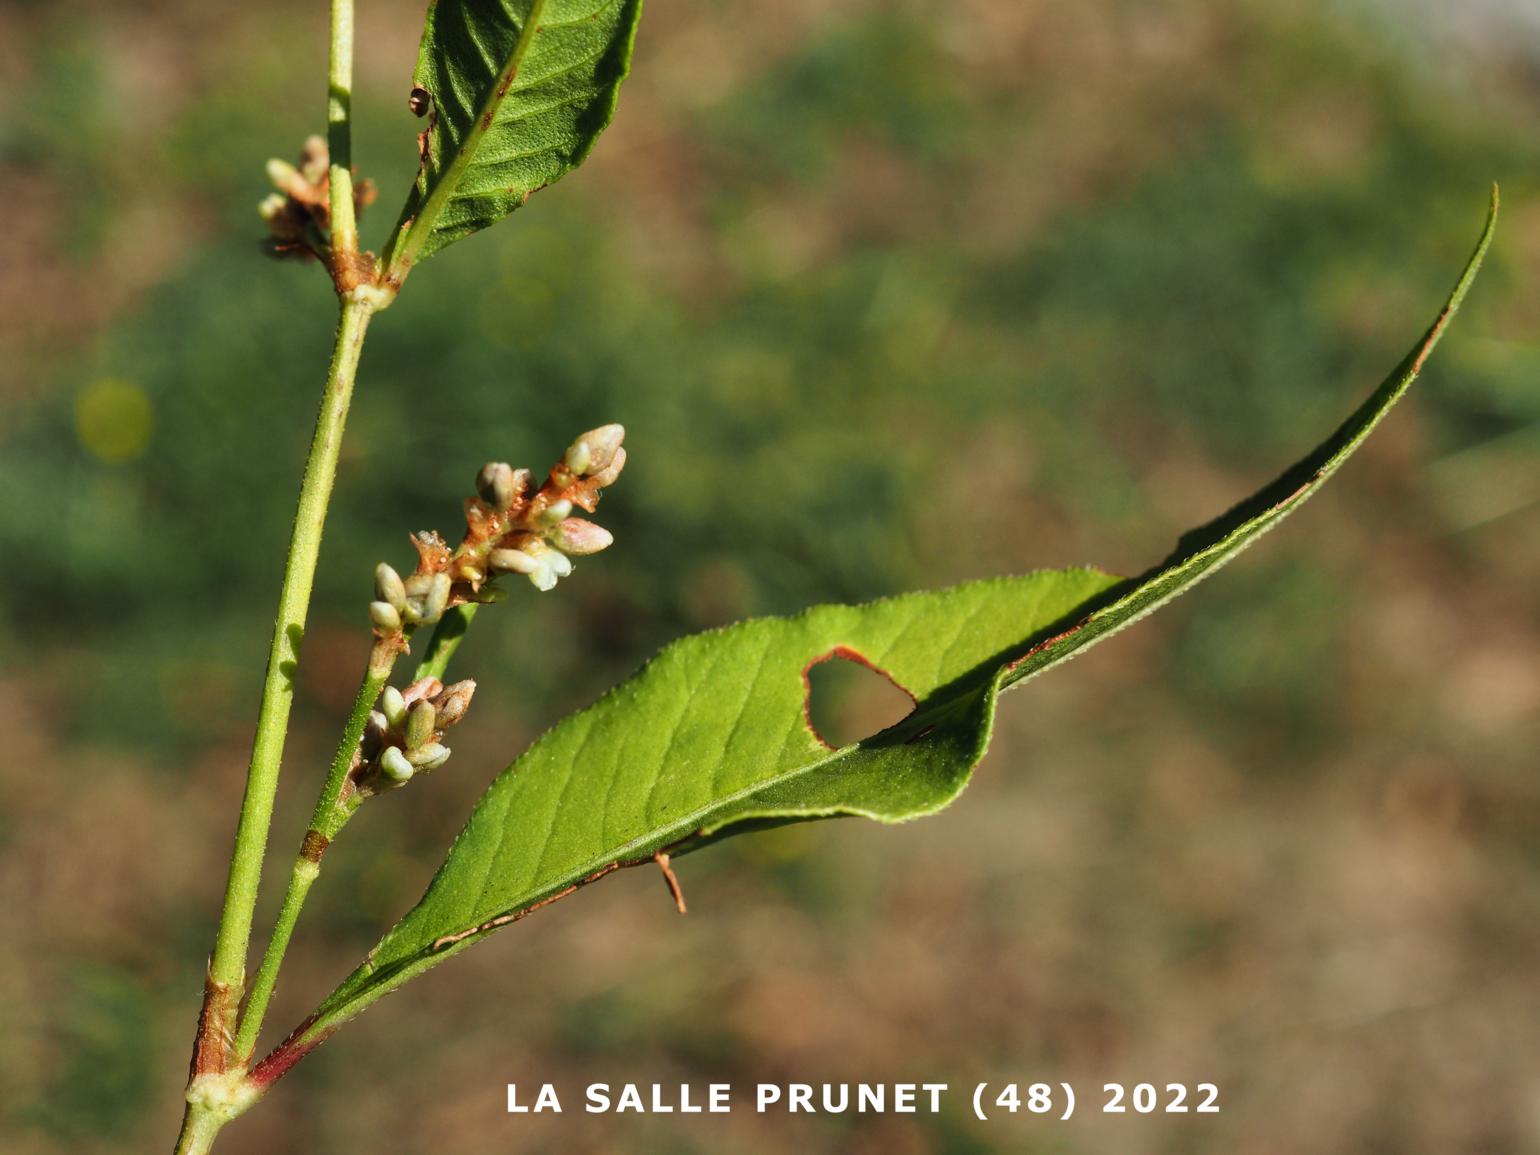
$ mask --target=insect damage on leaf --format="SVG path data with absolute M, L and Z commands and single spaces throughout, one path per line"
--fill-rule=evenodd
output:
M 901 723 L 919 703 L 914 694 L 864 655 L 850 646 L 838 645 L 811 659 L 801 672 L 804 690 L 803 716 L 808 729 L 820 743 L 830 750 L 862 740 Z

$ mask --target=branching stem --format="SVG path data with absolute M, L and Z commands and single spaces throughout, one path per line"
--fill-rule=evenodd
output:
M 257 1041 L 282 962 L 310 888 L 319 874 L 321 861 L 331 841 L 351 817 L 352 808 L 342 805 L 342 797 L 370 712 L 389 679 L 399 651 L 393 641 L 377 641 L 371 651 L 368 665 L 301 847 L 292 867 L 289 884 L 270 941 L 242 1013 L 235 1043 L 235 1053 L 243 1066 L 247 1064 Z
M 184 1155 L 207 1152 L 221 1126 L 253 1102 L 244 1077 L 243 1052 L 236 1046 L 236 1010 L 245 981 L 245 966 L 294 691 L 294 682 L 330 496 L 333 488 L 353 389 L 369 322 L 380 303 L 364 294 L 349 294 L 339 282 L 341 305 L 335 344 L 303 477 L 287 557 L 222 912 L 209 965 L 204 1005 L 196 1038 L 183 1125 L 176 1150 Z M 356 256 L 357 242 L 351 174 L 350 103 L 352 74 L 353 0 L 331 0 L 328 118 L 331 160 L 331 199 L 334 251 Z M 252 1018 L 254 1035 L 276 974 L 261 975 L 258 1014 Z M 282 917 L 274 938 L 286 945 L 293 922 Z M 286 916 L 297 917 L 303 893 L 285 903 Z
M 210 966 L 211 979 L 238 991 L 243 986 L 245 961 L 293 694 L 295 675 L 327 509 L 334 482 L 343 434 L 364 337 L 374 307 L 366 301 L 343 302 L 333 358 L 301 487 L 266 674 L 246 788 L 237 830 L 225 900 Z

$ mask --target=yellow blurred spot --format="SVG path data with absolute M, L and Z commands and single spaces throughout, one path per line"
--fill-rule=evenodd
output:
M 136 459 L 144 453 L 152 435 L 154 423 L 151 400 L 139 385 L 119 379 L 105 378 L 91 383 L 75 399 L 74 413 L 77 435 L 84 448 L 103 463 L 120 464 Z

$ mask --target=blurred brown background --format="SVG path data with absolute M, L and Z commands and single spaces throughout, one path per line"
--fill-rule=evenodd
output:
M 604 511 L 620 542 L 548 599 L 519 594 L 479 621 L 459 667 L 482 684 L 449 775 L 365 812 L 330 858 L 277 997 L 274 1032 L 300 1018 L 416 897 L 484 783 L 534 735 L 679 633 L 743 616 L 1029 568 L 1091 562 L 1131 573 L 1313 444 L 1391 367 L 1429 321 L 1477 235 L 1490 180 L 1503 182 L 1505 212 L 1488 268 L 1414 394 L 1318 500 L 1211 584 L 1005 703 L 994 749 L 964 799 L 941 816 L 893 831 L 849 820 L 742 839 L 679 863 L 692 914 L 677 918 L 652 874 L 624 872 L 446 965 L 352 1024 L 220 1139 L 220 1151 L 545 1152 L 1516 1152 L 1540 1149 L 1540 779 L 1536 775 L 1540 550 L 1540 19 L 1528 5 L 1379 3 L 653 0 L 616 122 L 587 166 L 494 231 L 431 262 L 371 334 L 319 580 L 273 852 L 290 855 L 364 654 L 363 606 L 375 561 L 407 562 L 406 530 L 453 525 L 476 467 L 491 456 L 537 465 L 599 420 L 627 423 L 633 463 Z M 324 4 L 7 2 L 1 37 L 0 197 L 10 208 L 0 279 L 0 687 L 6 748 L 0 763 L 0 1148 L 14 1154 L 170 1149 L 293 499 L 330 335 L 329 289 L 316 269 L 268 263 L 256 251 L 263 159 L 291 155 L 323 116 Z M 1072 1080 L 1084 1098 L 1075 1120 L 973 1120 L 958 1092 L 941 1117 L 588 1117 L 576 1109 L 584 1082 L 999 1081 Z M 357 158 L 384 193 L 365 233 L 377 245 L 410 178 L 415 126 L 405 102 L 422 5 L 361 0 Z M 1220 1116 L 1101 1117 L 1094 1092 L 1106 1081 L 1218 1083 Z M 505 1116 L 507 1082 L 559 1084 L 565 1115 Z

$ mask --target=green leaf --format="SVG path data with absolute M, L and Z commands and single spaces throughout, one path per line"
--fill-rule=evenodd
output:
M 615 868 L 771 823 L 849 814 L 895 823 L 937 811 L 957 797 L 986 750 L 999 694 L 1065 661 L 1195 584 L 1293 511 L 1343 463 L 1412 383 L 1475 276 L 1495 225 L 1495 189 L 1491 214 L 1472 258 L 1438 320 L 1378 390 L 1321 446 L 1243 504 L 1184 537 L 1169 559 L 1140 578 L 1120 579 L 1086 568 L 978 582 L 854 606 L 822 605 L 793 617 L 755 620 L 677 641 L 593 706 L 560 722 L 493 782 L 418 905 L 385 937 L 294 1038 L 300 1054 L 383 994 L 490 933 Z M 830 656 L 856 657 L 887 675 L 917 701 L 910 716 L 882 733 L 837 750 L 823 745 L 806 721 L 806 674 L 811 665 Z
M 582 162 L 614 114 L 620 84 L 627 74 L 642 0 L 439 0 L 429 8 L 414 78 L 414 101 L 426 94 L 428 126 L 419 139 L 421 158 L 417 180 L 385 254 L 386 279 L 398 284 L 414 263 L 511 213 L 535 191 L 554 182 Z

